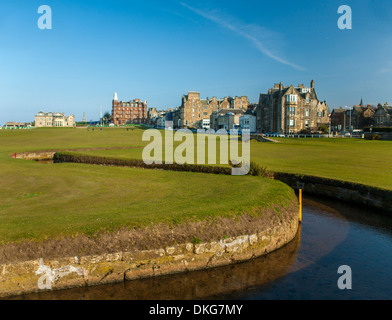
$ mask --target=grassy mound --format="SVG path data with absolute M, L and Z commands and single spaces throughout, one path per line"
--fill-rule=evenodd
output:
M 10 158 L 9 154 L 31 150 L 50 150 L 73 148 L 132 147 L 137 146 L 142 130 L 127 131 L 123 129 L 107 129 L 103 131 L 88 132 L 83 129 L 44 129 L 27 131 L 0 132 L 0 174 L 2 181 L 0 188 L 0 244 L 29 240 L 40 241 L 66 236 L 75 237 L 81 235 L 93 236 L 102 232 L 112 232 L 119 229 L 141 227 L 159 223 L 178 224 L 188 221 L 202 221 L 217 217 L 231 217 L 260 212 L 260 207 L 279 211 L 283 207 L 292 205 L 295 198 L 293 191 L 281 182 L 255 177 L 237 177 L 222 175 L 208 175 L 201 173 L 165 171 L 68 163 L 62 164 L 43 164 L 32 161 Z

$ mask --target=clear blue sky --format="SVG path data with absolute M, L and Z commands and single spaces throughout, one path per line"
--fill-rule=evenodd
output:
M 331 108 L 359 103 L 362 96 L 365 103 L 392 102 L 392 4 L 390 0 L 290 1 L 231 1 L 164 0 L 136 1 L 16 0 L 1 0 L 0 6 L 0 124 L 10 121 L 32 121 L 37 111 L 58 111 L 76 115 L 76 120 L 81 120 L 85 111 L 87 120 L 99 118 L 100 106 L 106 111 L 111 109 L 112 92 L 117 91 L 120 100 L 142 99 L 148 101 L 148 106 L 161 109 L 180 106 L 182 95 L 190 90 L 200 91 L 201 97 L 247 95 L 251 102 L 257 102 L 260 92 L 265 92 L 276 83 L 281 81 L 286 85 L 303 83 L 307 85 L 314 79 L 320 101 L 326 99 Z M 39 5 L 50 5 L 53 12 L 53 30 L 41 30 L 36 26 L 39 16 L 37 12 Z M 353 30 L 338 30 L 338 7 L 343 4 L 350 5 L 353 12 Z

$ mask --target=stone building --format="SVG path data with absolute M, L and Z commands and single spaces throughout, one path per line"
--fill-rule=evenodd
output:
M 35 117 L 35 127 L 74 127 L 75 125 L 75 116 L 73 115 L 67 116 L 63 113 L 51 113 L 53 112 L 46 113 L 42 111 L 40 111 Z
M 341 107 L 340 108 L 332 110 L 330 120 L 331 118 L 331 131 L 335 132 L 339 132 L 344 130 L 344 126 L 345 122 L 346 122 L 345 117 L 346 110 Z
M 392 106 L 389 106 L 388 103 L 383 104 L 385 105 L 378 104 L 377 108 L 374 115 L 374 126 L 377 127 L 388 127 L 392 126 Z
M 272 133 L 288 134 L 297 133 L 303 130 L 317 130 L 321 124 L 329 125 L 329 108 L 325 101 L 323 102 L 319 101 L 316 93 L 314 80 L 312 80 L 309 88 L 301 84 L 296 87 L 292 86 L 285 86 L 281 83 L 275 84 L 273 88 L 269 89 L 268 94 L 260 94 L 259 105 L 256 109 L 257 119 L 257 132 Z
M 128 102 L 118 101 L 117 93 L 114 93 L 114 97 L 112 103 L 112 120 L 115 125 L 136 124 L 146 124 L 148 119 L 147 112 L 148 112 L 147 107 L 147 101 L 142 102 L 140 99 L 135 99 Z
M 154 107 L 150 108 L 149 107 L 147 114 L 148 121 L 147 122 L 148 124 L 153 126 L 156 125 L 156 121 L 159 116 L 159 114 L 156 108 Z
M 26 128 L 31 127 L 31 123 L 17 122 L 6 122 L 6 123 L 4 127 L 9 129 L 10 128 Z
M 200 93 L 191 91 L 187 95 L 183 95 L 182 99 L 182 103 L 180 107 L 176 110 L 175 120 L 174 127 L 178 128 L 193 127 L 197 128 L 201 128 L 201 124 L 204 119 L 209 119 L 212 112 L 217 110 L 218 104 L 216 97 L 212 99 L 208 99 L 204 100 L 200 99 Z
M 169 108 L 166 110 L 157 110 L 154 106 L 153 108 L 149 108 L 148 113 L 148 119 L 147 121 L 148 125 L 152 126 L 156 127 L 154 126 L 162 127 L 162 120 L 164 122 L 163 123 L 168 122 L 166 121 L 172 122 L 173 120 L 173 116 L 174 110 L 173 108 Z M 164 128 L 165 124 L 163 126 Z
M 239 121 L 239 125 L 242 130 L 249 130 L 251 134 L 257 132 L 256 122 L 256 118 L 255 111 L 253 111 L 250 109 L 248 109 L 244 115 L 240 117 Z
M 376 110 L 376 108 L 370 105 L 365 106 L 361 103 L 360 105 L 355 105 L 351 110 L 347 110 L 345 115 L 346 123 L 346 127 L 345 125 L 346 130 L 352 130 L 368 128 L 373 124 Z
M 248 98 L 245 96 L 237 97 L 237 96 L 233 98 L 229 96 L 228 100 L 230 103 L 230 108 L 233 109 L 243 109 L 245 112 L 250 104 Z M 223 109 L 223 106 L 222 107 Z
M 210 129 L 212 129 L 216 131 L 221 129 L 230 130 L 238 128 L 240 123 L 240 118 L 244 115 L 244 111 L 241 109 L 220 109 L 216 111 L 211 114 L 210 119 Z
M 200 99 L 200 92 L 190 91 L 187 95 L 183 95 L 182 100 L 182 105 L 173 111 L 173 120 L 175 128 L 205 128 L 209 126 L 210 116 L 215 112 L 221 109 L 242 110 L 246 110 L 249 104 L 248 98 L 246 96 L 238 97 L 226 97 L 222 99 L 217 99 L 216 97 L 204 99 Z
M 377 110 L 380 110 L 378 115 L 384 114 L 384 109 L 380 104 L 378 108 L 370 105 L 365 106 L 361 103 L 360 105 L 356 105 L 349 109 L 341 107 L 333 110 L 330 117 L 331 119 L 331 131 L 336 132 L 349 132 L 353 130 L 362 130 L 368 128 L 372 125 L 377 126 L 376 121 L 378 121 L 376 115 Z M 383 119 L 383 116 L 379 117 Z

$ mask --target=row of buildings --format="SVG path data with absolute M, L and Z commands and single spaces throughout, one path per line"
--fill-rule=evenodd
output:
M 54 112 L 50 112 L 46 113 L 42 111 L 40 111 L 35 117 L 34 126 L 37 127 L 74 127 L 76 123 L 75 122 L 75 115 L 70 115 L 68 116 L 63 113 L 58 112 L 52 113 Z
M 121 125 L 134 123 L 139 124 L 143 123 L 159 127 L 164 127 L 166 121 L 172 121 L 174 128 L 209 128 L 211 121 L 211 115 L 223 110 L 235 112 L 241 111 L 245 112 L 248 109 L 249 103 L 247 96 L 237 97 L 225 97 L 219 100 L 217 97 L 201 99 L 199 92 L 190 91 L 187 95 L 183 95 L 181 106 L 163 111 L 159 111 L 154 108 L 147 109 L 147 102 L 142 102 L 138 99 L 133 100 L 128 102 L 118 101 L 117 93 L 114 94 L 114 98 L 112 102 L 112 120 L 115 125 Z
M 373 127 L 381 128 L 382 127 L 392 127 L 392 106 L 389 106 L 387 102 L 383 105 L 379 104 L 377 106 L 367 105 L 365 107 L 362 100 L 360 105 L 356 105 L 351 108 L 342 108 L 342 107 L 333 110 L 330 117 L 331 121 L 331 130 L 338 132 L 344 131 L 345 132 L 350 132 L 354 130 L 362 130 L 366 128 Z
M 265 94 L 260 94 L 259 104 L 256 110 L 257 120 L 257 131 L 264 133 L 270 133 L 291 134 L 303 131 L 317 131 L 323 125 L 329 125 L 329 108 L 325 100 L 321 102 L 318 98 L 315 87 L 314 81 L 312 80 L 309 87 L 300 84 L 296 87 L 292 86 L 284 86 L 282 83 L 276 84 Z
M 114 97 L 112 103 L 112 123 L 117 126 L 119 125 L 132 124 L 130 123 L 137 124 L 147 124 L 147 117 L 148 113 L 147 106 L 147 101 L 142 102 L 140 99 L 135 99 L 131 101 L 126 102 L 118 100 L 117 93 L 114 93 Z
M 289 134 L 299 132 L 303 130 L 317 130 L 320 126 L 329 124 L 329 109 L 326 101 L 320 101 L 317 96 L 313 79 L 309 87 L 300 84 L 296 87 L 292 86 L 285 86 L 281 83 L 277 84 L 265 94 L 260 94 L 259 103 L 251 104 L 246 96 L 226 97 L 219 99 L 217 97 L 201 99 L 199 92 L 190 91 L 187 95 L 183 95 L 181 106 L 165 111 L 158 112 L 155 108 L 151 108 L 147 113 L 146 119 L 140 122 L 163 128 L 166 121 L 173 122 L 173 128 L 210 128 L 215 130 L 224 129 L 228 130 L 236 128 L 251 129 L 252 132 Z M 113 105 L 117 104 L 116 100 L 113 100 Z M 126 121 L 125 117 L 119 121 Z M 114 117 L 114 106 L 113 108 L 113 119 Z
M 334 109 L 331 114 L 325 100 L 321 101 L 316 92 L 315 83 L 312 79 L 309 86 L 301 84 L 297 86 L 285 86 L 281 83 L 276 84 L 265 93 L 261 93 L 257 103 L 250 103 L 247 96 L 224 97 L 219 99 L 215 96 L 211 98 L 202 99 L 199 92 L 191 91 L 182 96 L 180 107 L 160 111 L 155 108 L 148 109 L 147 102 L 136 99 L 129 101 L 119 101 L 116 92 L 113 97 L 110 123 L 115 126 L 130 124 L 145 124 L 156 127 L 164 128 L 167 121 L 173 124 L 173 129 L 185 128 L 227 130 L 239 128 L 249 129 L 253 132 L 276 134 L 291 134 L 303 132 L 314 132 L 324 128 L 337 132 L 361 129 L 372 126 L 380 127 L 387 126 L 392 126 L 392 107 L 387 104 L 375 106 L 368 105 L 364 106 L 363 102 L 351 109 L 344 108 Z M 40 111 L 35 117 L 34 127 L 74 127 L 76 123 L 74 114 L 68 116 L 63 113 L 44 112 Z M 9 122 L 7 127 L 19 127 L 26 124 L 14 123 Z
M 392 127 L 392 107 L 387 104 L 377 106 L 364 105 L 363 101 L 351 108 L 341 108 L 330 110 L 326 101 L 318 98 L 313 79 L 308 87 L 302 84 L 285 86 L 281 83 L 276 84 L 265 93 L 260 94 L 258 103 L 251 104 L 246 96 L 219 99 L 215 98 L 202 100 L 199 92 L 190 92 L 182 97 L 182 104 L 177 108 L 159 112 L 154 108 L 148 112 L 147 123 L 151 125 L 164 128 L 166 120 L 173 122 L 174 128 L 210 128 L 215 130 L 224 129 L 228 130 L 234 128 L 249 129 L 253 132 L 276 134 L 291 134 L 321 131 L 342 132 L 349 132 L 355 130 L 361 130 L 371 127 Z
M 55 112 L 47 112 L 39 111 L 35 116 L 33 123 L 29 122 L 28 123 L 24 122 L 14 122 L 10 121 L 5 124 L 4 129 L 16 129 L 36 127 L 42 128 L 45 127 L 74 127 L 76 124 L 74 115 L 70 115 L 68 116 L 63 113 Z
M 32 127 L 31 123 L 20 122 L 16 122 L 11 121 L 7 122 L 6 123 L 4 126 L 5 129 L 15 129 L 26 128 L 30 128 Z M 0 129 L 2 128 L 1 126 Z

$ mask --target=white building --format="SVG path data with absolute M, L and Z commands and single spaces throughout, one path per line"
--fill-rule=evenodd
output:
M 158 128 L 165 128 L 166 119 L 166 115 L 164 115 L 162 116 L 157 118 L 156 124 Z
M 7 128 L 27 128 L 31 127 L 31 123 L 15 122 L 7 122 L 4 127 Z
M 206 130 L 210 129 L 210 119 L 203 119 L 202 122 L 202 128 Z
M 255 133 L 257 132 L 256 127 L 256 116 L 252 114 L 246 114 L 239 118 L 239 124 L 242 130 L 246 130 L 246 129 L 250 130 L 250 133 Z
M 35 127 L 73 127 L 75 124 L 75 117 L 74 115 L 66 116 L 65 114 L 61 113 L 51 113 L 53 112 L 45 113 L 41 111 L 35 116 Z

